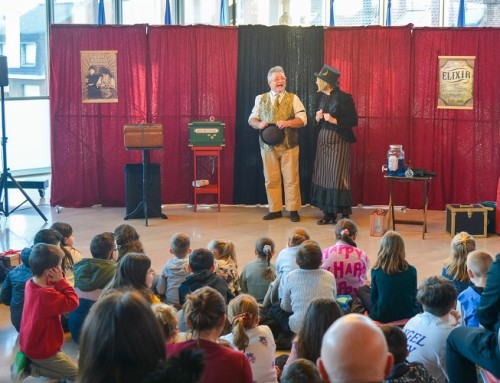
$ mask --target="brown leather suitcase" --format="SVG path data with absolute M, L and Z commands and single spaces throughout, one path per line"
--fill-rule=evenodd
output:
M 125 124 L 124 129 L 124 144 L 126 149 L 159 149 L 163 148 L 163 126 L 160 124 L 151 124 L 146 123 L 142 124 Z

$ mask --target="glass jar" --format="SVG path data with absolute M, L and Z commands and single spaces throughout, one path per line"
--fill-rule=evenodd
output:
M 405 177 L 404 158 L 404 152 L 401 145 L 390 145 L 390 148 L 387 153 L 387 176 L 400 176 Z

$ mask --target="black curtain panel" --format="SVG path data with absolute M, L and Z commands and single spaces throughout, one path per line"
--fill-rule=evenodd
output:
M 315 78 L 314 73 L 320 70 L 323 64 L 324 40 L 324 27 L 254 26 L 239 26 L 238 43 L 238 67 L 235 145 L 234 204 L 267 204 L 267 199 L 265 191 L 262 163 L 258 141 L 258 132 L 248 125 L 248 118 L 253 108 L 256 96 L 269 90 L 267 74 L 271 67 L 279 65 L 284 68 L 287 79 L 287 90 L 298 95 L 305 107 L 308 115 L 308 125 L 300 130 L 299 138 L 300 150 L 300 180 L 302 203 L 308 204 L 315 152 L 315 140 L 314 123 L 316 92 Z

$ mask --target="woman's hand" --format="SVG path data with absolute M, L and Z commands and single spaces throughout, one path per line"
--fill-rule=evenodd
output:
M 323 120 L 323 110 L 321 109 L 317 111 L 316 114 L 315 118 L 318 123 L 322 118 Z
M 326 121 L 332 124 L 337 125 L 337 119 L 331 116 L 332 115 L 328 113 L 324 113 L 323 115 L 325 120 Z

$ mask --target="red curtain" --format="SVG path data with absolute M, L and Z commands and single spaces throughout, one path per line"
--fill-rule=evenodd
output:
M 128 122 L 143 122 L 147 120 L 146 77 L 147 43 L 145 25 L 131 26 L 104 26 L 52 25 L 50 36 L 50 90 L 52 165 L 51 206 L 60 205 L 70 207 L 83 207 L 98 204 L 105 206 L 125 206 L 125 184 L 123 172 L 124 166 L 127 162 L 141 162 L 140 152 L 134 151 L 127 152 L 124 148 L 123 139 L 123 125 Z M 80 51 L 92 51 L 95 50 L 117 50 L 117 77 L 118 103 L 82 103 L 82 83 L 81 70 L 87 71 L 87 68 L 80 68 Z
M 431 187 L 430 207 L 443 209 L 446 203 L 475 203 L 483 201 L 495 201 L 496 187 L 500 174 L 499 122 L 500 118 L 500 93 L 498 87 L 500 83 L 500 72 L 495 69 L 500 61 L 500 30 L 492 28 L 460 28 L 456 29 L 425 28 L 414 30 L 414 68 L 412 76 L 414 80 L 411 133 L 414 163 L 436 172 L 437 176 Z M 473 110 L 451 110 L 437 109 L 437 96 L 438 56 L 476 56 L 475 65 Z
M 354 129 L 358 142 L 352 146 L 351 163 L 351 187 L 355 203 L 370 204 L 388 204 L 388 186 L 383 177 L 381 167 L 386 161 L 386 155 L 390 144 L 402 144 L 406 151 L 409 147 L 410 106 L 409 100 L 411 81 L 411 25 L 404 27 L 371 27 L 349 28 L 340 27 L 330 28 L 325 31 L 325 62 L 341 70 L 340 85 L 341 89 L 353 95 L 359 117 L 358 127 Z M 403 196 L 407 205 L 406 191 Z
M 193 203 L 193 189 L 191 185 L 193 178 L 193 156 L 188 144 L 188 123 L 195 120 L 208 120 L 212 115 L 215 119 L 225 123 L 225 146 L 221 154 L 221 199 L 223 203 L 232 203 L 235 129 L 238 35 L 237 28 L 204 26 L 152 26 L 148 30 L 149 57 L 151 68 L 151 85 L 150 92 L 152 121 L 162 123 L 166 137 L 162 166 L 163 202 L 170 203 Z M 209 158 L 198 161 L 202 169 L 198 173 L 198 178 L 205 178 L 215 180 L 216 166 Z M 200 203 L 214 202 L 214 196 L 201 196 Z

